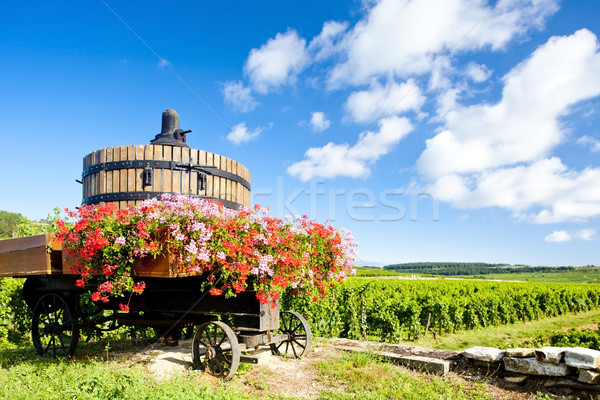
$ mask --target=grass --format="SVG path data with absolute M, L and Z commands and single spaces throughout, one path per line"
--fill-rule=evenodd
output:
M 363 399 L 401 399 L 405 400 L 450 399 L 492 399 L 486 392 L 484 385 L 446 378 L 425 375 L 416 373 L 381 362 L 373 356 L 367 354 L 353 353 L 339 354 L 317 364 L 316 367 L 319 373 L 330 388 L 321 392 L 319 398 L 328 400 Z
M 457 332 L 453 334 L 445 334 L 434 339 L 431 332 L 428 336 L 406 344 L 439 349 L 463 350 L 473 346 L 489 346 L 498 348 L 517 347 L 521 345 L 529 346 L 540 337 L 546 338 L 565 328 L 575 328 L 585 325 L 600 323 L 600 309 L 590 311 L 574 314 L 568 314 L 557 317 L 543 319 L 522 323 Z M 539 343 L 535 345 L 542 345 L 546 343 Z
M 3 365 L 0 377 L 0 398 L 19 400 L 40 399 L 88 399 L 92 400 L 107 399 L 167 399 L 171 400 L 182 399 L 251 399 L 243 392 L 230 391 L 226 384 L 215 389 L 202 382 L 197 374 L 189 374 L 162 381 L 156 381 L 139 366 L 128 367 L 111 362 L 91 361 L 62 361 L 33 359 L 22 361 L 8 367 Z
M 193 371 L 164 380 L 155 380 L 143 366 L 122 361 L 106 361 L 101 358 L 87 358 L 83 355 L 73 360 L 52 360 L 35 358 L 32 352 L 0 352 L 0 398 L 21 399 L 81 399 L 85 400 L 120 399 L 166 399 L 170 400 L 187 399 L 242 399 L 257 400 L 290 398 L 269 393 L 269 384 L 265 384 L 259 375 L 252 377 L 252 369 L 245 370 L 231 382 L 222 382 Z M 315 362 L 311 368 L 315 369 L 319 377 L 318 382 L 322 389 L 316 398 L 333 400 L 354 399 L 460 399 L 487 400 L 492 398 L 487 395 L 483 384 L 424 375 L 393 366 L 372 356 L 361 354 L 342 353 L 329 348 L 326 352 L 327 356 Z M 251 386 L 252 391 L 242 385 L 244 381 Z

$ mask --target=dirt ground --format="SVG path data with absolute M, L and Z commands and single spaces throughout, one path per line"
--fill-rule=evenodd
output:
M 518 384 L 510 383 L 495 374 L 494 370 L 476 367 L 466 362 L 458 352 L 428 349 L 420 347 L 382 345 L 377 343 L 348 341 L 338 339 L 318 342 L 305 357 L 299 360 L 286 359 L 271 355 L 270 350 L 265 348 L 258 351 L 259 363 L 255 365 L 241 364 L 245 372 L 234 378 L 232 384 L 247 392 L 259 395 L 290 396 L 304 398 L 317 398 L 320 390 L 325 389 L 324 383 L 319 379 L 315 364 L 323 360 L 330 359 L 341 354 L 341 350 L 335 349 L 336 345 L 353 346 L 382 349 L 406 355 L 410 354 L 452 360 L 455 366 L 447 376 L 452 379 L 470 382 L 487 382 L 487 392 L 496 399 L 521 400 L 539 399 L 538 393 L 545 393 L 549 398 L 560 399 L 600 399 L 596 394 L 577 391 L 567 388 L 546 388 L 547 381 L 542 378 L 528 378 L 524 383 Z M 131 363 L 144 365 L 158 379 L 165 379 L 175 374 L 183 374 L 192 370 L 191 349 L 191 340 L 181 340 L 178 347 L 162 347 L 158 342 L 133 352 L 117 351 L 112 353 L 112 357 L 124 359 Z M 219 381 L 205 373 L 205 379 L 217 385 Z M 416 375 L 420 372 L 409 372 Z

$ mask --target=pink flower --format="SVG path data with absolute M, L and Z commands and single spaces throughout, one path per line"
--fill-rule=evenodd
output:
M 98 286 L 98 292 L 102 292 L 107 293 L 109 294 L 113 292 L 113 286 L 111 281 L 106 281 Z
M 115 244 L 124 245 L 126 244 L 126 239 L 123 237 L 119 237 L 115 239 Z

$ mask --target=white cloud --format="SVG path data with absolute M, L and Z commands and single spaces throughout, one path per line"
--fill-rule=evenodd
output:
M 291 176 L 296 176 L 304 182 L 316 177 L 330 178 L 342 176 L 347 177 L 367 177 L 370 172 L 370 165 L 384 155 L 413 129 L 408 119 L 394 116 L 381 120 L 379 132 L 366 131 L 362 133 L 355 145 L 329 143 L 322 147 L 309 148 L 305 153 L 305 159 L 290 166 L 287 171 Z
M 427 72 L 433 64 L 432 60 L 436 55 L 457 53 L 465 51 L 486 48 L 496 50 L 504 48 L 509 41 L 533 28 L 540 27 L 548 16 L 552 15 L 558 8 L 555 0 L 522 1 L 516 0 L 499 0 L 492 8 L 483 0 L 381 0 L 369 10 L 368 15 L 356 24 L 340 44 L 346 52 L 346 61 L 335 66 L 330 75 L 329 81 L 331 88 L 348 84 L 366 84 L 374 77 L 395 75 L 400 77 Z
M 485 81 L 491 76 L 492 72 L 488 67 L 482 64 L 478 64 L 471 61 L 467 66 L 465 71 L 466 75 L 476 83 L 480 83 Z
M 229 81 L 224 83 L 223 91 L 225 103 L 231 105 L 235 109 L 244 113 L 251 111 L 259 104 L 253 97 L 249 87 L 245 87 L 241 81 L 235 82 Z
M 596 37 L 588 30 L 581 30 L 572 35 L 552 38 L 505 76 L 502 98 L 497 104 L 481 104 L 463 107 L 448 100 L 444 116 L 446 129 L 427 141 L 427 146 L 417 162 L 418 171 L 432 182 L 430 189 L 438 199 L 451 202 L 455 207 L 468 208 L 498 206 L 510 209 L 533 222 L 542 223 L 584 219 L 600 215 L 600 169 L 590 168 L 581 171 L 569 170 L 557 157 L 551 157 L 551 151 L 564 140 L 558 119 L 568 113 L 571 106 L 580 101 L 600 95 L 600 57 Z M 543 208 L 536 214 L 525 214 L 532 207 Z
M 327 129 L 328 129 L 331 123 L 326 117 L 324 113 L 322 112 L 313 112 L 311 115 L 310 123 L 313 131 L 316 132 L 322 132 Z
M 530 58 L 516 67 L 504 77 L 505 84 L 501 101 L 495 105 L 483 104 L 457 108 L 445 115 L 447 130 L 427 141 L 427 148 L 419 158 L 419 168 L 422 173 L 433 177 L 451 173 L 475 172 L 487 168 L 522 162 L 534 161 L 548 154 L 551 149 L 561 142 L 563 136 L 557 119 L 567 113 L 569 106 L 600 94 L 600 56 L 597 52 L 597 38 L 588 30 L 581 30 L 570 36 L 551 38 L 547 43 L 536 50 Z
M 387 82 L 385 86 L 381 86 L 378 82 L 374 82 L 368 90 L 358 91 L 351 94 L 344 106 L 349 118 L 355 122 L 362 123 L 371 122 L 385 116 L 396 115 L 402 112 L 410 110 L 417 112 L 426 100 L 418 86 L 417 87 L 411 78 L 406 83 L 398 84 L 395 82 Z
M 561 230 L 555 231 L 545 237 L 545 242 L 568 242 L 572 240 L 579 239 L 583 240 L 590 241 L 594 239 L 596 234 L 596 229 L 585 229 L 583 230 L 575 231 L 571 231 Z
M 258 127 L 253 130 L 249 130 L 244 122 L 243 122 L 234 126 L 232 130 L 227 134 L 227 140 L 236 145 L 243 143 L 245 143 L 258 137 L 265 128 Z
M 343 33 L 348 29 L 349 24 L 346 22 L 329 21 L 324 23 L 321 33 L 312 39 L 308 46 L 308 51 L 313 54 L 314 61 L 319 61 L 327 58 L 341 51 L 338 41 L 343 37 Z
M 600 141 L 592 137 L 585 135 L 577 139 L 576 143 L 582 145 L 587 145 L 591 148 L 589 149 L 593 152 L 597 152 L 600 151 Z
M 289 30 L 285 33 L 278 33 L 275 38 L 267 40 L 269 41 L 258 49 L 252 49 L 245 64 L 244 71 L 249 77 L 253 88 L 258 92 L 262 94 L 266 94 L 272 89 L 276 89 L 285 84 L 294 84 L 297 74 L 301 72 L 307 64 L 309 60 L 306 52 L 306 43 L 305 39 L 299 37 L 296 31 Z

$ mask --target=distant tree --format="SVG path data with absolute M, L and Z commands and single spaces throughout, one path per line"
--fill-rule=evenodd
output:
M 17 230 L 19 225 L 23 222 L 24 218 L 21 214 L 10 212 L 4 211 L 0 211 L 0 239 L 11 238 L 13 237 Z
M 60 209 L 55 207 L 54 211 L 54 215 L 48 215 L 47 218 L 36 221 L 32 221 L 25 217 L 23 217 L 21 223 L 17 227 L 12 237 L 21 237 L 30 236 L 47 233 L 53 233 L 57 232 L 56 222 L 60 217 Z

